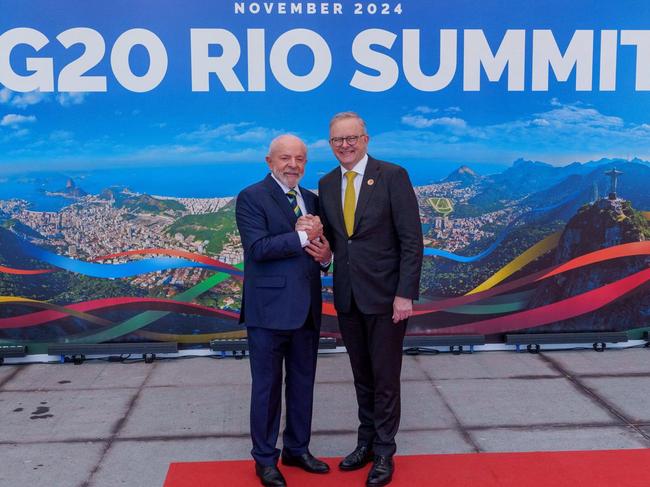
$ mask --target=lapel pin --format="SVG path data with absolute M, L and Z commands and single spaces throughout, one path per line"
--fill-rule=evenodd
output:
M 374 183 L 375 182 L 374 179 L 369 179 L 367 182 L 368 187 L 369 186 L 372 186 Z

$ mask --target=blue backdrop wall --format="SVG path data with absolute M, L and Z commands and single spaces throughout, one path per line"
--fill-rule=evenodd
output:
M 319 177 L 336 165 L 327 143 L 329 118 L 338 111 L 355 110 L 367 120 L 371 154 L 406 166 L 419 199 L 426 257 L 421 284 L 422 296 L 408 330 L 414 334 L 480 333 L 500 342 L 504 333 L 518 330 L 547 331 L 625 330 L 636 339 L 650 326 L 649 268 L 650 164 L 650 7 L 647 2 L 534 2 L 525 6 L 517 1 L 288 2 L 114 1 L 69 2 L 0 0 L 0 343 L 26 343 L 33 352 L 45 351 L 46 343 L 157 340 L 202 344 L 215 337 L 244 336 L 238 321 L 242 275 L 242 250 L 234 222 L 234 198 L 240 189 L 264 176 L 266 147 L 275 135 L 291 131 L 307 141 L 309 161 L 303 185 L 316 189 Z M 337 335 L 329 278 L 324 277 L 324 334 Z

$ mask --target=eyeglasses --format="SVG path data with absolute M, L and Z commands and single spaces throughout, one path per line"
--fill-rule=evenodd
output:
M 344 141 L 351 146 L 355 146 L 359 138 L 365 136 L 365 134 L 362 135 L 357 135 L 342 137 L 333 137 L 328 141 L 334 146 L 338 147 L 342 146 Z

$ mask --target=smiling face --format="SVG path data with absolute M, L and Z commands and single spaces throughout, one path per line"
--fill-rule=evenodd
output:
M 330 128 L 330 145 L 335 156 L 343 167 L 347 170 L 351 170 L 364 156 L 367 152 L 369 137 L 364 131 L 363 125 L 359 119 L 350 117 L 336 120 L 333 122 Z M 345 138 L 358 135 L 357 143 L 351 144 L 344 139 L 340 145 L 331 142 L 332 138 Z
M 297 137 L 290 135 L 285 135 L 277 138 L 273 141 L 266 159 L 270 169 L 275 177 L 289 188 L 294 188 L 298 183 L 304 174 L 305 166 L 307 161 L 305 144 Z

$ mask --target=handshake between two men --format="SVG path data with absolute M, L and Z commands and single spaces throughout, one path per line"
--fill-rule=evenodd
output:
M 319 216 L 308 214 L 299 217 L 294 228 L 298 232 L 303 231 L 307 234 L 308 243 L 303 249 L 324 267 L 328 266 L 332 259 L 332 252 L 328 241 L 323 232 L 323 226 Z
M 265 179 L 242 190 L 237 199 L 237 222 L 243 245 L 246 274 L 240 320 L 246 323 L 252 376 L 251 409 L 251 434 L 256 473 L 263 486 L 286 487 L 286 481 L 277 466 L 278 461 L 314 473 L 328 473 L 329 466 L 309 453 L 315 372 L 321 321 L 322 295 L 320 272 L 331 265 L 334 246 L 338 263 L 335 270 L 334 302 L 341 336 L 348 352 L 354 378 L 360 421 L 355 449 L 338 464 L 342 471 L 357 470 L 372 462 L 365 485 L 372 487 L 384 486 L 391 482 L 394 470 L 395 438 L 400 423 L 400 379 L 403 343 L 408 319 L 413 313 L 413 300 L 418 298 L 423 250 L 423 241 L 418 202 L 406 169 L 395 164 L 375 159 L 367 154 L 369 137 L 364 119 L 354 112 L 343 112 L 333 116 L 329 126 L 329 143 L 339 164 L 320 179 L 318 195 L 298 186 L 307 161 L 307 146 L 294 135 L 281 135 L 272 141 L 266 160 L 271 171 Z M 280 425 L 283 370 L 286 375 L 286 421 L 281 452 L 276 446 Z M 322 215 L 331 244 L 323 233 L 323 224 L 317 214 Z M 358 210 L 357 226 L 351 225 Z M 357 209 L 356 201 L 366 202 Z

